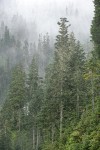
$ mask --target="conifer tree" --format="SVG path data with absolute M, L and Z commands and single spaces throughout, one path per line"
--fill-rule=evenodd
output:
M 65 18 L 60 18 L 60 22 L 58 22 L 59 28 L 59 35 L 57 35 L 56 39 L 55 48 L 55 52 L 54 65 L 55 71 L 56 85 L 55 85 L 57 89 L 58 90 L 56 94 L 56 98 L 57 98 L 59 102 L 60 114 L 60 138 L 62 137 L 63 121 L 63 108 L 64 102 L 63 91 L 63 87 L 64 83 L 63 85 L 65 79 L 64 79 L 66 72 L 66 65 L 69 58 L 68 53 L 69 55 L 69 44 L 68 29 L 69 25 L 66 25 L 66 23 L 68 23 L 67 19 Z M 57 78 L 56 76 L 57 74 Z
M 21 113 L 23 108 L 25 104 L 26 99 L 26 95 L 24 94 L 26 94 L 25 81 L 25 74 L 23 68 L 21 64 L 18 65 L 13 69 L 12 78 L 8 94 L 7 101 L 6 101 L 8 109 L 7 108 L 9 120 L 11 124 L 12 128 L 16 129 L 20 131 L 21 129 Z
M 73 87 L 73 94 L 71 95 L 74 95 L 75 100 L 76 98 L 76 102 L 74 101 L 72 101 L 74 107 L 76 107 L 77 116 L 79 119 L 80 113 L 82 110 L 82 108 L 85 102 L 84 103 L 85 96 L 84 98 L 85 92 L 85 88 L 83 75 L 84 71 L 85 55 L 84 51 L 81 45 L 80 44 L 79 40 L 78 42 L 75 42 L 74 48 L 73 50 L 69 64 L 70 64 L 71 76 L 70 76 L 72 79 L 72 83 L 71 83 Z
M 10 137 L 11 135 L 10 140 L 13 135 L 13 132 L 10 131 L 14 131 L 15 135 L 15 138 L 13 139 L 14 147 L 18 147 L 17 146 L 16 142 L 20 143 L 19 144 L 20 149 L 22 146 L 21 137 L 21 133 L 23 129 L 23 118 L 22 120 L 24 112 L 24 110 L 23 109 L 25 105 L 26 101 L 26 95 L 25 78 L 25 73 L 21 64 L 18 65 L 17 64 L 15 68 L 13 68 L 11 82 L 9 88 L 7 99 L 5 102 L 4 106 L 3 104 L 2 113 L 3 119 L 4 131 L 6 134 L 7 139 L 9 139 L 9 135 Z M 11 148 L 13 145 L 11 142 L 10 144 Z M 21 140 L 20 141 L 20 142 L 17 141 Z M 17 137 L 18 134 L 18 139 Z
M 92 39 L 94 43 L 95 47 L 95 49 L 99 58 L 100 58 L 100 0 L 94 0 L 95 11 L 94 12 L 94 16 L 91 28 Z
M 10 35 L 9 30 L 7 26 L 5 26 L 4 41 L 4 44 L 8 46 L 10 46 Z
M 28 85 L 28 91 L 29 95 L 28 100 L 29 98 L 28 102 L 29 100 L 29 115 L 30 121 L 29 121 L 31 124 L 31 131 L 33 134 L 32 133 L 33 145 L 33 149 L 34 149 L 39 146 L 40 138 L 39 140 L 40 133 L 39 124 L 38 119 L 39 121 L 38 115 L 40 111 L 41 107 L 41 105 L 43 98 L 43 94 L 40 81 L 38 74 L 38 67 L 37 58 L 35 57 L 33 57 L 32 62 L 30 66 L 29 72 Z

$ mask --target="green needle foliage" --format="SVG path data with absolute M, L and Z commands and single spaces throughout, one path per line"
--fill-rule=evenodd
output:
M 100 0 L 94 0 L 94 8 L 95 6 L 94 16 L 91 29 L 92 39 L 95 45 L 95 50 L 100 60 Z
M 100 22 L 100 0 L 94 0 L 95 8 L 95 14 L 92 25 L 91 30 L 94 47 L 89 58 L 87 57 L 83 48 L 80 42 L 75 39 L 74 33 L 70 33 L 69 30 L 70 25 L 67 18 L 60 18 L 60 21 L 58 23 L 59 31 L 55 41 L 54 48 L 51 48 L 50 43 L 50 39 L 48 33 L 42 38 L 42 35 L 39 36 L 38 47 L 38 52 L 35 44 L 29 43 L 26 39 L 24 43 L 12 37 L 9 31 L 8 27 L 5 27 L 4 37 L 1 41 L 0 46 L 6 50 L 11 47 L 15 47 L 14 56 L 15 60 L 15 64 L 11 64 L 11 58 L 3 60 L 4 56 L 0 57 L 0 97 L 4 89 L 6 89 L 5 93 L 7 92 L 5 101 L 0 108 L 0 150 L 100 150 L 100 58 Z M 30 50 L 34 49 L 33 55 L 30 57 Z M 12 71 L 12 77 L 10 75 Z M 3 23 L 2 28 L 3 30 Z

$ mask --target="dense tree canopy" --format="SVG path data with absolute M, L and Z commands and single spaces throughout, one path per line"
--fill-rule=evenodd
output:
M 94 0 L 94 4 L 95 8 L 93 21 L 92 24 L 91 32 L 92 36 L 92 39 L 95 45 L 95 49 L 97 53 L 99 58 L 100 58 L 100 0 Z
M 16 34 L 23 34 L 24 30 L 13 35 L 8 26 L 6 26 L 3 22 L 1 23 L 0 50 L 0 101 L 2 98 L 2 104 L 0 107 L 0 150 L 100 150 L 100 58 L 100 11 L 100 0 L 94 0 L 95 8 L 95 13 L 91 29 L 92 36 L 92 40 L 94 45 L 94 49 L 92 49 L 90 54 L 86 55 L 83 47 L 79 41 L 75 37 L 74 33 L 70 31 L 70 26 L 69 21 L 65 18 L 60 18 L 60 20 L 57 24 L 59 29 L 53 47 L 50 40 L 51 39 L 48 33 L 44 35 L 40 34 L 39 37 L 38 42 L 33 42 L 28 39 L 21 40 L 16 38 Z M 16 16 L 12 19 L 17 19 Z

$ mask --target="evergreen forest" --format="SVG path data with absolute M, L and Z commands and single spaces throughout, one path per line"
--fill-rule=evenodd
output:
M 51 39 L 49 32 L 45 34 L 39 34 L 37 42 L 33 39 L 34 42 L 30 42 L 28 38 L 24 39 L 25 35 L 27 35 L 27 30 L 23 30 L 26 28 L 21 27 L 19 32 L 12 32 L 9 26 L 3 21 L 1 22 L 0 31 L 0 150 L 100 150 L 100 0 L 94 0 L 94 16 L 90 27 L 91 39 L 91 50 L 87 53 L 85 48 L 75 36 L 74 32 L 71 32 L 70 27 L 71 26 L 70 21 L 67 17 L 60 17 L 55 27 L 59 29 L 55 39 Z M 18 16 L 16 14 L 12 20 L 12 24 L 14 20 L 18 20 Z

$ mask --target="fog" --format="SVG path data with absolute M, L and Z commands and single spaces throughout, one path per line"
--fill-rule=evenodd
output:
M 44 33 L 49 32 L 50 35 L 54 37 L 57 33 L 58 30 L 57 25 L 57 21 L 58 21 L 60 17 L 67 17 L 71 25 L 70 30 L 74 32 L 77 38 L 80 39 L 84 40 L 88 39 L 90 35 L 90 31 L 91 21 L 93 17 L 93 4 L 92 0 L 0 0 L 0 10 L 1 8 L 0 14 L 1 18 L 6 22 L 8 21 L 10 25 L 10 20 L 14 14 L 22 15 L 23 17 L 26 21 L 26 25 L 28 28 L 32 27 L 32 23 L 34 23 L 36 27 L 37 35 L 37 37 L 39 33 Z
M 94 12 L 94 8 L 92 0 L 0 0 L 0 74 L 0 101 L 2 101 L 3 102 L 7 93 L 7 89 L 10 81 L 11 72 L 13 67 L 20 62 L 23 63 L 25 70 L 26 73 L 28 73 L 28 68 L 30 64 L 32 59 L 34 55 L 38 56 L 38 66 L 39 76 L 43 78 L 45 77 L 45 70 L 48 65 L 49 64 L 53 62 L 54 52 L 54 45 L 56 37 L 55 37 L 58 33 L 58 27 L 57 23 L 61 17 L 66 17 L 71 25 L 69 29 L 69 32 L 74 32 L 76 39 L 80 41 L 86 53 L 84 54 L 89 54 L 87 53 L 91 51 L 90 34 L 91 20 L 92 22 Z

